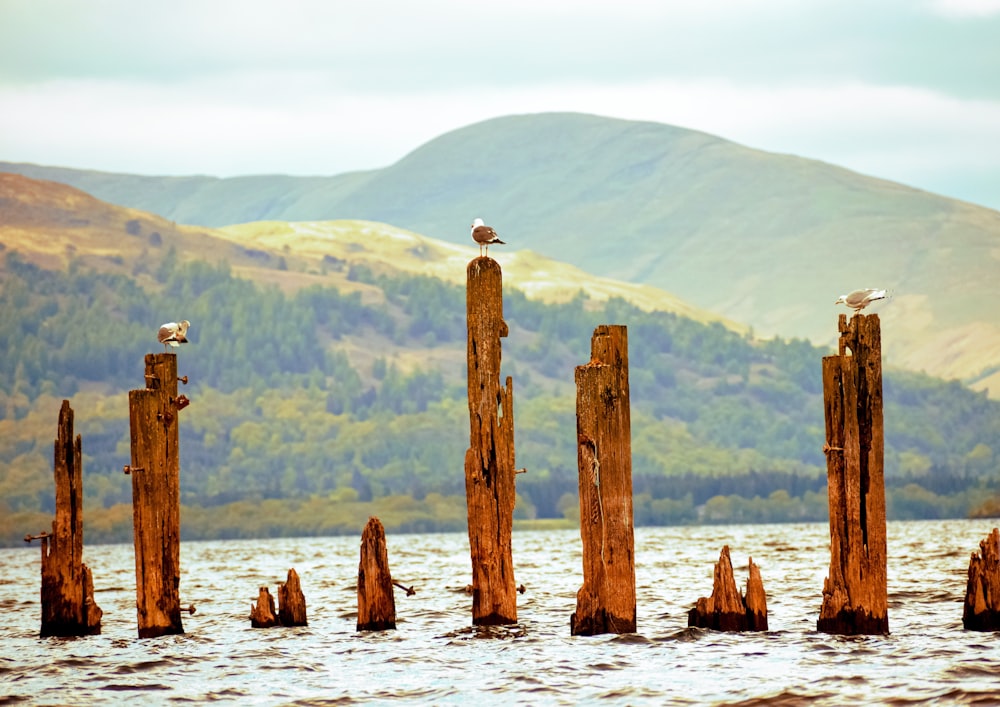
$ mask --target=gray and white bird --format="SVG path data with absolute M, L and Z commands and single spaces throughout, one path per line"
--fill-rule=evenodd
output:
M 481 218 L 475 218 L 471 226 L 471 232 L 472 238 L 480 247 L 480 254 L 483 255 L 483 249 L 485 245 L 486 254 L 488 257 L 488 246 L 491 244 L 505 244 L 505 242 L 499 239 L 498 235 L 492 227 L 486 226 Z
M 175 348 L 184 343 L 189 343 L 186 335 L 191 322 L 182 319 L 180 322 L 171 322 L 161 325 L 158 332 L 158 341 L 164 345 L 166 351 L 168 346 Z
M 875 301 L 886 298 L 887 294 L 885 289 L 865 288 L 853 291 L 845 295 L 840 295 L 835 304 L 843 304 L 859 312 L 868 305 Z

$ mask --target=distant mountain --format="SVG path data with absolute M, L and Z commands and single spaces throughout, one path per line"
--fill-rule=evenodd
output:
M 142 385 L 145 354 L 159 350 L 155 328 L 168 319 L 190 319 L 189 344 L 177 352 L 189 399 L 181 427 L 184 539 L 356 532 L 374 514 L 395 531 L 459 530 L 466 525 L 461 467 L 468 442 L 465 305 L 464 270 L 478 251 L 472 244 L 449 244 L 388 225 L 363 221 L 250 223 L 217 229 L 176 225 L 160 216 L 109 204 L 67 185 L 2 173 L 0 196 L 0 546 L 20 544 L 25 532 L 52 521 L 52 431 L 61 399 L 71 399 L 85 455 L 88 537 L 102 543 L 129 539 L 131 482 L 120 470 L 129 462 L 129 418 L 126 390 Z M 821 520 L 826 514 L 820 358 L 828 352 L 802 341 L 755 340 L 652 288 L 597 278 L 529 251 L 497 247 L 504 271 L 504 372 L 514 379 L 518 475 L 518 520 L 574 522 L 578 484 L 573 369 L 588 360 L 595 325 L 625 322 L 629 327 L 633 489 L 636 524 Z M 887 510 L 892 518 L 964 516 L 996 488 L 995 450 L 1000 449 L 1000 401 L 930 377 L 889 368 L 885 372 Z
M 860 286 L 890 287 L 894 298 L 882 310 L 885 358 L 891 363 L 965 381 L 1000 396 L 1000 242 L 1000 212 L 866 176 L 817 161 L 753 150 L 706 134 L 669 126 L 574 114 L 543 114 L 500 118 L 462 128 L 432 140 L 388 168 L 325 178 L 247 177 L 230 179 L 135 177 L 0 163 L 0 169 L 68 182 L 109 201 L 142 208 L 182 222 L 218 225 L 265 219 L 292 220 L 364 219 L 380 221 L 446 241 L 467 242 L 469 220 L 481 215 L 516 248 L 528 248 L 602 276 L 664 288 L 699 307 L 752 326 L 758 335 L 800 336 L 822 344 L 836 339 L 836 295 Z
M 426 275 L 464 286 L 466 265 L 479 251 L 473 244 L 453 245 L 381 223 L 351 220 L 324 222 L 255 222 L 218 229 L 194 226 L 180 226 L 154 214 L 110 204 L 60 182 L 39 180 L 12 173 L 0 173 L 0 250 L 16 251 L 23 259 L 47 269 L 63 269 L 73 262 L 100 270 L 149 277 L 171 246 L 179 259 L 229 263 L 235 273 L 264 285 L 276 285 L 288 293 L 316 283 L 354 290 L 366 290 L 364 284 L 348 279 L 349 266 L 363 265 L 373 271 Z M 547 302 L 567 302 L 583 290 L 595 303 L 617 296 L 645 310 L 671 312 L 703 323 L 720 322 L 733 331 L 746 332 L 746 327 L 696 307 L 661 289 L 593 276 L 575 267 L 526 250 L 495 247 L 492 254 L 505 269 L 505 285 L 523 291 L 529 298 Z

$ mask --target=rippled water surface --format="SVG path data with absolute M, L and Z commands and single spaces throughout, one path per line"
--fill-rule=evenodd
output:
M 412 597 L 396 591 L 397 631 L 355 633 L 360 537 L 183 543 L 181 600 L 198 608 L 193 616 L 184 615 L 185 635 L 137 639 L 132 545 L 88 546 L 83 554 L 94 575 L 97 602 L 104 611 L 102 635 L 75 639 L 40 639 L 40 560 L 38 547 L 0 550 L 0 703 L 49 704 L 235 702 L 250 704 L 346 704 L 369 702 L 577 704 L 604 700 L 632 704 L 1000 704 L 1000 634 L 963 631 L 961 617 L 969 555 L 993 525 L 979 521 L 889 523 L 889 636 L 839 638 L 814 631 L 829 561 L 827 524 L 646 528 L 636 529 L 638 634 L 571 638 L 568 625 L 582 577 L 578 531 L 516 532 L 513 539 L 516 581 L 527 589 L 518 599 L 518 625 L 486 630 L 471 627 L 471 598 L 463 589 L 472 580 L 466 534 L 388 535 L 392 576 L 417 590 Z M 769 633 L 728 634 L 685 627 L 688 608 L 711 591 L 713 566 L 724 543 L 730 545 L 738 583 L 745 584 L 748 554 L 760 566 L 768 601 Z M 252 629 L 247 616 L 261 584 L 273 594 L 292 566 L 300 575 L 308 609 L 309 627 Z

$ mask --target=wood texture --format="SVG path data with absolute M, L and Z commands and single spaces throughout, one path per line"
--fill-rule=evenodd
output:
M 576 368 L 578 461 L 581 535 L 583 550 L 583 584 L 577 594 L 577 607 L 570 620 L 571 635 L 636 632 L 636 605 L 631 462 L 630 407 L 628 372 L 628 343 L 626 326 L 598 326 L 592 338 L 591 361 Z
M 55 514 L 50 537 L 41 537 L 41 636 L 79 636 L 101 634 L 102 611 L 94 600 L 92 575 L 82 560 L 83 548 L 83 504 L 81 439 L 79 435 L 74 438 L 74 414 L 68 400 L 64 400 L 59 413 L 57 435 L 54 445 Z
M 145 388 L 130 391 L 131 463 L 129 468 L 132 481 L 138 627 L 140 638 L 183 633 L 179 595 L 180 575 L 179 451 L 178 410 L 187 402 L 178 402 L 176 355 L 171 353 L 145 355 Z
M 966 630 L 987 631 L 1000 631 L 1000 530 L 994 528 L 989 536 L 980 542 L 980 553 L 972 553 L 968 571 L 968 580 L 963 612 L 963 625 Z
M 291 567 L 288 571 L 286 582 L 278 585 L 278 619 L 283 626 L 308 626 L 306 604 L 304 594 L 301 588 L 300 580 L 295 569 Z
M 507 376 L 505 387 L 500 385 L 501 347 L 500 339 L 507 336 L 508 328 L 503 318 L 502 275 L 499 264 L 489 257 L 477 257 L 467 267 L 468 397 L 470 420 L 470 446 L 465 455 L 465 476 L 472 575 L 473 625 L 500 625 L 517 623 L 516 594 L 511 542 L 515 498 L 514 429 L 512 380 Z
M 252 628 L 269 628 L 280 625 L 280 621 L 276 612 L 274 599 L 266 586 L 260 586 L 257 604 L 251 603 L 251 608 L 250 619 Z
M 823 587 L 823 601 L 817 627 L 819 631 L 837 634 L 885 634 L 889 632 L 887 606 L 887 549 L 883 466 L 884 448 L 880 324 L 878 316 L 857 314 L 847 323 L 845 314 L 840 316 L 840 355 L 825 357 L 822 364 L 826 434 L 825 452 L 827 461 L 831 548 L 830 570 Z
M 734 632 L 767 630 L 767 619 L 766 598 L 759 570 L 750 557 L 746 595 L 741 595 L 737 588 L 731 561 L 729 545 L 723 547 L 714 569 L 713 589 L 710 597 L 700 597 L 688 615 L 688 625 L 722 631 Z
M 388 557 L 384 528 L 378 518 L 371 517 L 362 533 L 358 581 L 358 608 L 357 631 L 376 631 L 396 629 L 396 619 L 393 586 Z

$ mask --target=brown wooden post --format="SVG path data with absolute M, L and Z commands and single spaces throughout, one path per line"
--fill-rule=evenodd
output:
M 722 631 L 767 631 L 767 618 L 766 599 L 758 567 L 749 558 L 749 572 L 746 595 L 742 597 L 737 588 L 732 567 L 729 545 L 723 547 L 714 570 L 713 590 L 711 596 L 699 598 L 688 614 L 688 625 Z
M 140 638 L 183 633 L 179 595 L 180 571 L 179 454 L 178 411 L 187 405 L 187 397 L 177 395 L 176 355 L 171 353 L 145 355 L 146 388 L 129 392 L 131 439 L 131 464 L 125 470 L 132 479 L 138 630 Z
M 581 534 L 583 549 L 583 584 L 577 595 L 577 608 L 570 619 L 572 635 L 594 635 L 604 633 L 636 632 L 636 604 L 631 462 L 630 405 L 627 328 L 620 325 L 601 325 L 594 330 L 590 362 L 575 369 L 577 392 L 577 428 Z
M 251 608 L 250 619 L 252 628 L 270 628 L 281 624 L 275 610 L 275 603 L 273 597 L 266 586 L 260 586 L 257 604 L 251 603 Z
M 847 322 L 846 315 L 840 315 L 840 355 L 823 357 L 823 375 L 826 439 L 824 450 L 827 460 L 831 548 L 830 572 L 824 584 L 822 606 L 816 630 L 834 634 L 885 634 L 889 633 L 887 607 L 887 550 L 883 459 L 884 451 L 880 324 L 878 316 L 856 314 Z
M 308 625 L 305 599 L 297 573 L 293 567 L 288 572 L 286 582 L 279 585 L 277 590 L 279 611 L 278 618 L 282 626 L 304 626 Z
M 74 414 L 68 400 L 64 400 L 59 413 L 57 435 L 54 445 L 55 515 L 51 535 L 41 535 L 41 637 L 97 635 L 101 633 L 102 609 L 94 602 L 91 570 L 82 562 L 83 544 L 83 506 L 81 436 L 73 437 Z
M 393 583 L 389 567 L 384 528 L 379 519 L 371 517 L 362 533 L 357 591 L 358 591 L 358 606 L 357 631 L 376 631 L 396 629 Z
M 968 580 L 963 612 L 963 625 L 966 630 L 987 631 L 1000 631 L 1000 530 L 994 528 L 989 536 L 980 542 L 981 554 L 972 553 L 968 571 Z
M 477 257 L 467 267 L 468 397 L 470 420 L 470 445 L 465 458 L 465 475 L 470 546 L 472 569 L 473 625 L 500 625 L 517 623 L 516 593 L 511 540 L 515 499 L 514 431 L 512 378 L 507 376 L 505 388 L 500 386 L 501 338 L 507 336 L 508 328 L 503 318 L 502 275 L 499 263 L 488 257 Z

